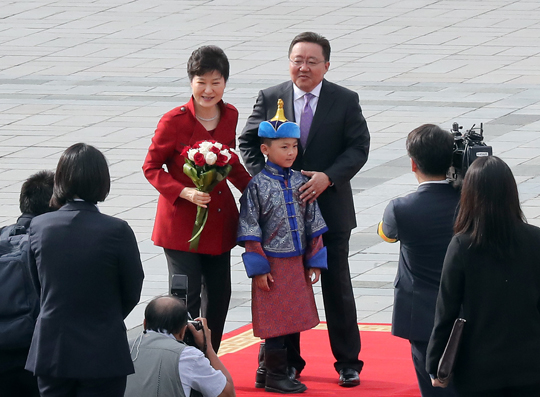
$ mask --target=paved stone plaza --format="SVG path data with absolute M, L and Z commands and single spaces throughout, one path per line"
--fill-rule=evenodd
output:
M 128 329 L 141 323 L 146 301 L 167 291 L 167 270 L 163 252 L 150 241 L 158 194 L 142 175 L 141 166 L 160 115 L 189 100 L 190 90 L 185 68 L 190 53 L 201 44 L 217 44 L 225 50 L 231 62 L 231 75 L 224 98 L 240 110 L 239 133 L 243 127 L 259 90 L 288 79 L 287 49 L 291 39 L 301 31 L 312 30 L 325 35 L 332 43 L 331 66 L 326 78 L 358 92 L 372 136 L 370 159 L 353 181 L 358 226 L 353 232 L 351 243 L 351 273 L 360 322 L 390 323 L 398 246 L 385 243 L 376 235 L 376 226 L 388 201 L 417 188 L 403 144 L 408 132 L 422 123 L 435 123 L 449 129 L 455 120 L 466 128 L 483 121 L 486 141 L 512 168 L 518 182 L 523 208 L 529 222 L 540 226 L 540 45 L 540 2 L 503 0 L 357 0 L 314 1 L 280 0 L 99 0 L 85 1 L 59 0 L 0 1 L 0 225 L 13 224 L 18 214 L 18 195 L 22 181 L 36 170 L 54 168 L 63 149 L 81 140 L 98 147 L 108 156 L 113 180 L 110 196 L 99 208 L 104 212 L 127 220 L 136 232 L 146 273 L 142 301 L 127 319 Z M 250 322 L 250 285 L 240 260 L 241 248 L 233 249 L 233 295 L 225 331 L 232 330 Z M 315 291 L 321 319 L 325 318 L 319 286 Z

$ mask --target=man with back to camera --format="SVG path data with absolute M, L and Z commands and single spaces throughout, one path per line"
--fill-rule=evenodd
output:
M 0 349 L 0 395 L 4 397 L 30 397 L 39 396 L 36 378 L 28 371 L 24 369 L 32 337 L 33 324 L 27 324 L 28 330 L 16 330 L 17 339 L 26 338 L 19 343 L 25 347 L 10 349 Z M 22 185 L 19 200 L 20 216 L 15 224 L 0 229 L 0 241 L 6 242 L 12 236 L 26 233 L 31 221 L 34 217 L 50 211 L 49 202 L 53 193 L 54 175 L 53 171 L 43 170 L 30 176 Z M 9 306 L 20 304 L 19 297 L 28 304 L 27 308 L 30 312 L 20 306 L 19 319 L 22 314 L 33 318 L 34 324 L 39 310 L 39 303 L 37 295 L 33 293 L 33 289 L 25 290 L 24 281 L 20 278 L 21 284 L 5 286 L 4 282 L 14 283 L 11 277 L 8 281 L 0 279 L 0 286 L 3 290 L 1 295 L 4 300 L 4 293 L 10 296 Z M 11 337 L 5 334 L 14 330 L 4 328 L 4 323 L 0 321 L 0 339 L 4 341 Z M 9 317 L 9 321 L 13 321 L 12 312 L 8 315 L 1 310 L 0 317 Z M 14 291 L 18 290 L 15 295 L 9 293 L 8 290 Z M 0 301 L 0 307 L 4 307 Z
M 54 172 L 47 170 L 42 170 L 30 176 L 22 185 L 19 200 L 19 207 L 21 212 L 21 216 L 17 220 L 16 224 L 4 227 L 0 231 L 0 238 L 4 238 L 12 232 L 15 227 L 23 227 L 27 229 L 32 219 L 36 216 L 51 211 L 49 204 L 52 195 L 54 182 Z
M 204 318 L 197 319 L 203 323 L 203 329 L 197 331 L 193 325 L 187 323 L 188 315 L 184 302 L 174 296 L 162 296 L 152 300 L 145 309 L 144 332 L 135 339 L 129 341 L 131 354 L 135 369 L 135 373 L 128 376 L 125 397 L 144 397 L 152 395 L 158 397 L 189 397 L 192 391 L 198 392 L 205 397 L 235 397 L 235 391 L 231 375 L 222 363 L 213 349 L 211 342 L 211 332 L 208 328 Z M 201 350 L 195 347 L 186 345 L 183 341 L 187 327 L 193 335 L 195 342 Z
M 378 227 L 378 234 L 386 241 L 391 243 L 400 241 L 400 253 L 395 283 L 392 334 L 410 341 L 413 360 L 422 397 L 433 396 L 456 396 L 452 383 L 447 389 L 433 387 L 430 377 L 425 368 L 425 362 L 427 346 L 434 323 L 435 309 L 443 263 L 448 245 L 453 235 L 453 225 L 460 196 L 458 191 L 446 180 L 446 174 L 451 164 L 454 142 L 453 136 L 436 125 L 426 124 L 411 131 L 407 138 L 406 147 L 411 160 L 411 168 L 420 185 L 415 193 L 392 200 L 386 208 L 383 217 Z
M 339 375 L 339 385 L 348 387 L 360 385 L 359 375 L 364 363 L 358 358 L 361 346 L 357 322 L 356 307 L 350 277 L 348 258 L 351 230 L 357 225 L 350 181 L 367 161 L 370 138 L 368 128 L 360 107 L 358 95 L 354 92 L 328 81 L 324 77 L 330 66 L 330 43 L 326 38 L 314 32 L 304 32 L 294 38 L 289 47 L 289 69 L 291 80 L 270 88 L 260 91 L 252 112 L 239 139 L 239 148 L 246 167 L 253 176 L 261 171 L 265 163 L 257 134 L 259 123 L 276 115 L 278 99 L 283 99 L 286 119 L 299 123 L 301 134 L 298 156 L 292 167 L 311 179 L 301 188 L 300 200 L 312 202 L 317 199 L 324 219 L 329 229 L 322 237 L 328 253 L 328 270 L 320 275 L 331 348 L 336 361 L 334 365 Z M 300 355 L 300 334 L 294 334 L 286 340 L 289 360 L 298 376 L 306 363 Z M 260 367 L 257 372 L 257 381 L 265 369 Z

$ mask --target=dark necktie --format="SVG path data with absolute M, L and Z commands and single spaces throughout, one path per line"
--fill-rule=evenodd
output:
M 305 149 L 310 129 L 313 119 L 313 111 L 310 105 L 310 100 L 315 96 L 309 92 L 304 95 L 304 105 L 301 116 L 300 123 L 300 129 L 301 135 L 300 139 L 302 147 Z

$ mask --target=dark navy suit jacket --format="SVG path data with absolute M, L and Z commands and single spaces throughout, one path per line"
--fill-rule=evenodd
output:
M 388 204 L 379 228 L 379 234 L 387 241 L 400 241 L 400 252 L 397 276 L 395 280 L 394 303 L 392 327 L 393 335 L 416 341 L 428 341 L 433 327 L 436 303 L 443 263 L 447 248 L 453 234 L 453 226 L 460 193 L 449 184 L 427 183 L 419 186 L 417 191 L 406 196 L 395 199 Z
M 330 178 L 334 185 L 328 188 L 318 197 L 317 201 L 330 232 L 348 232 L 356 226 L 356 219 L 351 185 L 350 181 L 367 161 L 370 141 L 370 137 L 366 121 L 362 114 L 357 93 L 323 79 L 319 100 L 305 148 L 299 148 L 298 155 L 292 167 L 296 170 L 318 171 L 323 172 Z M 283 100 L 285 117 L 291 121 L 295 121 L 293 81 L 289 81 L 260 91 L 252 112 L 239 139 L 239 148 L 246 167 L 253 176 L 264 168 L 265 160 L 260 148 L 258 133 L 259 124 L 263 121 L 271 119 L 276 114 L 278 98 Z
M 116 377 L 127 375 L 134 371 L 131 359 L 123 320 L 139 301 L 144 276 L 136 240 L 133 231 L 125 221 L 103 214 L 91 203 L 77 201 L 68 203 L 57 211 L 38 216 L 32 220 L 29 231 L 30 237 L 29 263 L 34 283 L 41 299 L 41 307 L 27 361 L 26 368 L 38 375 L 66 378 L 93 378 Z

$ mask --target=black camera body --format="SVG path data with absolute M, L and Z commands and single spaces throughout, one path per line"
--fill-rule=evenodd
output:
M 188 281 L 187 275 L 173 274 L 172 277 L 170 293 L 171 295 L 176 297 L 181 300 L 183 300 L 187 308 Z M 194 341 L 192 334 L 188 328 L 186 331 L 184 338 L 184 342 L 189 345 L 197 347 Z M 188 323 L 193 325 L 197 331 L 203 329 L 203 325 L 201 321 L 193 320 L 191 316 L 188 311 Z
M 203 329 L 203 325 L 201 321 L 195 320 L 188 320 L 188 324 L 192 324 L 194 328 L 198 331 Z
M 447 177 L 457 189 L 461 189 L 464 177 L 467 170 L 474 160 L 478 158 L 492 155 L 492 147 L 485 144 L 483 140 L 483 123 L 480 123 L 480 127 L 473 126 L 462 134 L 460 130 L 464 128 L 454 121 L 450 132 L 454 138 L 454 146 L 452 160 L 452 164 L 447 174 Z

